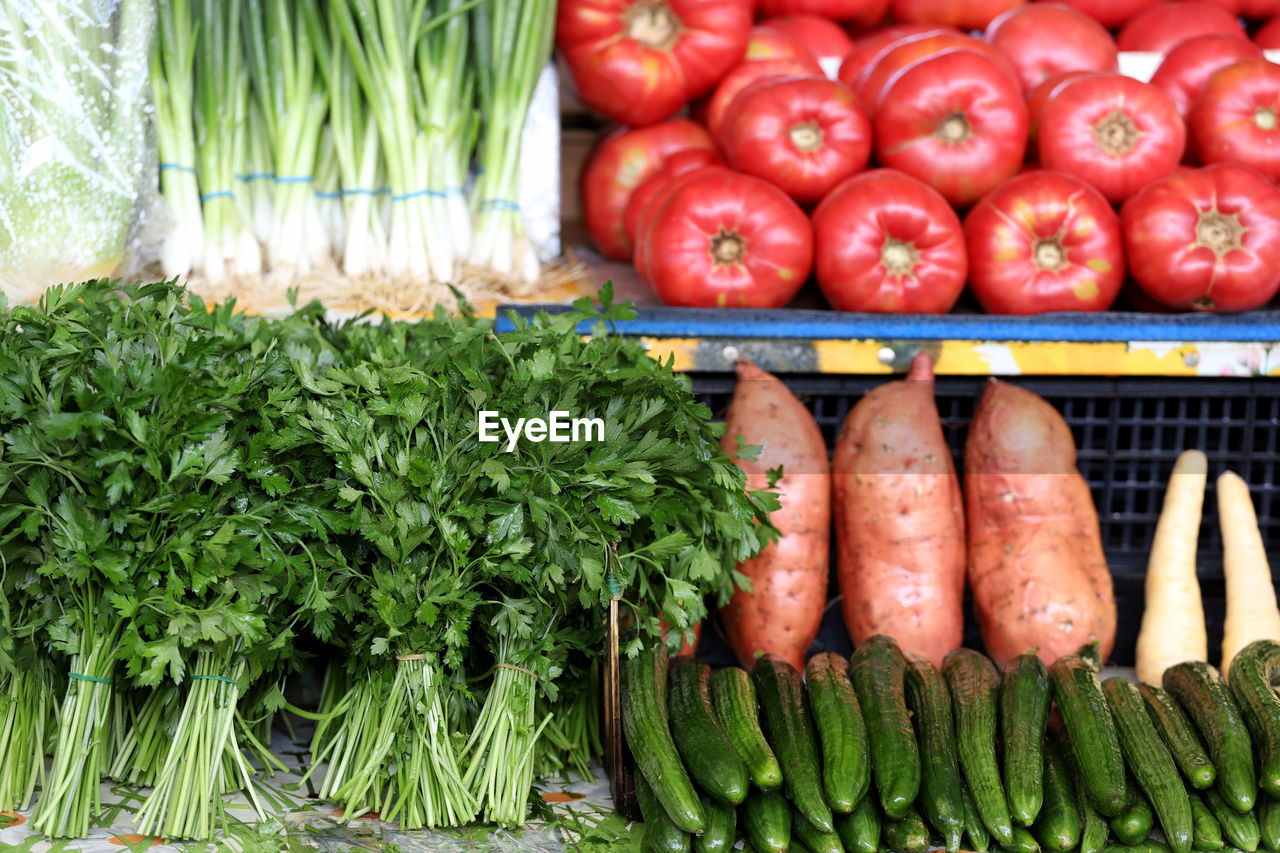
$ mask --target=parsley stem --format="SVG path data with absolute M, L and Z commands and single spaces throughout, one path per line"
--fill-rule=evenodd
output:
M 33 668 L 20 669 L 13 673 L 0 675 L 0 742 L 5 748 L 0 751 L 0 811 L 12 811 L 29 808 L 36 787 L 43 783 L 44 771 L 45 737 L 53 710 L 53 684 L 47 657 L 39 656 Z

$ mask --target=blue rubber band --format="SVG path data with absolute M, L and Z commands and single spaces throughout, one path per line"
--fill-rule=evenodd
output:
M 217 675 L 195 675 L 190 676 L 191 680 L 206 680 L 217 681 L 231 684 L 239 686 L 239 682 L 236 680 L 228 677 Z
M 520 212 L 520 206 L 516 202 L 506 199 L 494 198 L 482 200 L 479 206 L 481 210 L 503 210 L 516 212 Z
M 465 196 L 465 187 L 461 186 L 450 186 L 447 190 L 448 194 L 452 195 L 461 196 Z
M 341 190 L 340 194 L 344 196 L 349 195 L 355 196 L 362 195 L 370 196 L 389 195 L 391 191 L 387 188 L 351 188 Z
M 264 172 L 253 172 L 255 173 L 238 174 L 234 177 L 243 182 L 248 182 L 258 180 L 274 180 L 276 176 L 272 173 Z
M 392 196 L 391 201 L 396 202 L 404 201 L 423 196 L 438 198 L 445 198 L 448 196 L 441 191 L 429 189 L 423 189 L 403 194 Z
M 104 684 L 109 685 L 113 683 L 111 679 L 107 679 L 89 676 L 78 673 L 70 672 L 67 674 L 71 679 L 100 684 Z
M 205 194 L 201 196 L 201 202 L 205 203 L 211 200 L 223 197 L 235 199 L 234 193 L 228 190 L 223 190 Z
M 317 190 L 316 193 L 317 198 L 328 200 L 338 200 L 342 198 L 342 192 L 338 191 L 327 191 Z
M 169 170 L 178 171 L 195 175 L 197 170 L 193 167 L 177 163 L 164 162 L 159 164 L 159 171 L 162 172 Z
M 274 177 L 274 179 L 276 184 L 292 184 L 311 183 L 313 179 L 312 176 L 297 175 L 293 176 Z

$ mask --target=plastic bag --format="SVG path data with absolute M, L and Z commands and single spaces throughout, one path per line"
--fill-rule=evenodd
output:
M 155 156 L 148 135 L 149 62 L 156 10 L 151 0 L 0 0 L 0 287 L 11 302 L 36 300 L 51 284 L 119 274 L 123 269 L 154 179 Z

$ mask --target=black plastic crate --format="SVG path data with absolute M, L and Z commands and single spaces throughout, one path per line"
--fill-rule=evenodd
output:
M 1011 381 L 1044 397 L 1068 420 L 1077 444 L 1080 469 L 1089 482 L 1099 514 L 1103 542 L 1115 582 L 1119 620 L 1114 662 L 1131 665 L 1143 606 L 1143 587 L 1148 553 L 1172 467 L 1180 451 L 1199 447 L 1209 456 L 1210 467 L 1199 546 L 1198 565 L 1213 661 L 1220 647 L 1224 604 L 1221 539 L 1218 525 L 1214 481 L 1223 470 L 1234 470 L 1249 483 L 1274 573 L 1280 565 L 1280 380 L 1195 378 L 1019 377 Z M 866 391 L 896 377 L 781 374 L 781 378 L 813 411 L 830 448 L 848 411 Z M 985 378 L 941 376 L 936 379 L 936 400 L 959 471 L 963 473 L 963 447 L 970 418 L 982 393 Z M 694 391 L 722 418 L 737 380 L 729 373 L 693 373 Z M 849 653 L 851 649 L 838 604 L 831 603 L 815 648 Z M 732 654 L 713 621 L 698 651 L 713 664 L 732 663 Z M 966 644 L 981 649 L 975 618 L 970 610 L 966 620 Z M 832 596 L 839 593 L 832 574 Z

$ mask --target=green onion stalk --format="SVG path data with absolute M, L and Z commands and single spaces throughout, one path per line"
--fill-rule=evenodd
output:
M 194 76 L 196 30 L 188 0 L 159 0 L 157 8 L 159 36 L 151 53 L 151 83 L 155 111 L 160 185 L 172 223 L 162 243 L 161 262 L 164 274 L 171 277 L 189 274 L 203 254 L 204 228 L 196 166 L 197 150 L 193 120 Z
M 260 245 L 266 246 L 271 237 L 273 222 L 274 162 L 262 107 L 258 99 L 252 97 L 249 101 L 246 129 L 246 145 L 245 170 L 238 178 L 242 188 L 237 197 L 244 200 L 242 215 L 246 221 L 251 222 L 253 232 Z
M 316 221 L 309 227 L 323 229 L 326 243 L 337 257 L 341 257 L 345 235 L 345 213 L 342 201 L 339 164 L 333 144 L 331 127 L 326 126 L 323 130 L 317 161 L 315 183 L 315 202 L 312 207 Z
M 119 0 L 118 4 L 89 0 L 65 0 L 53 8 L 23 0 L 0 0 L 0 279 L 17 286 L 20 299 L 32 296 L 52 282 L 111 274 L 121 265 L 146 179 L 146 114 L 151 40 L 156 22 L 151 0 Z
M 484 123 L 478 154 L 479 169 L 471 199 L 474 227 L 471 263 L 529 283 L 540 277 L 540 266 L 534 246 L 528 238 L 518 202 L 519 180 L 523 129 L 538 79 L 550 59 L 554 34 L 556 7 L 554 0 L 490 0 L 474 8 L 472 28 L 479 97 Z

